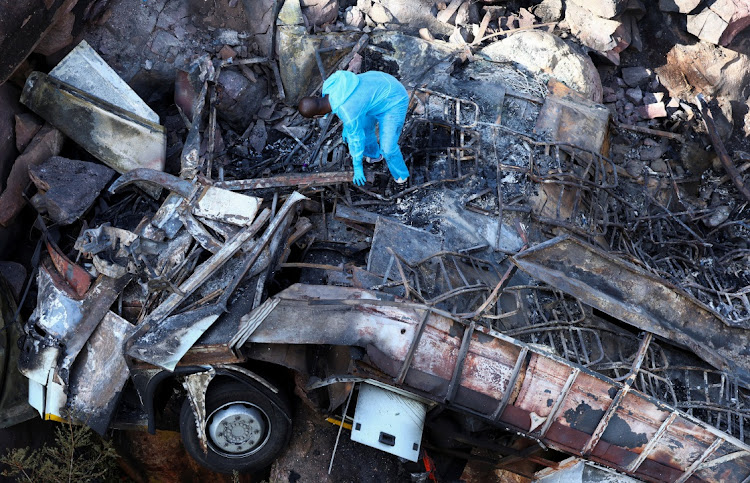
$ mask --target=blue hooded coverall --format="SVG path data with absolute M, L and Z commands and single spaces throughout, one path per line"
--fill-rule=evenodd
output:
M 386 73 L 375 71 L 366 72 L 358 75 L 348 71 L 336 71 L 323 84 L 322 95 L 327 96 L 332 110 L 342 121 L 344 141 L 348 143 L 349 150 L 353 161 L 354 173 L 353 183 L 363 185 L 365 180 L 362 164 L 363 156 L 377 158 L 383 155 L 392 176 L 397 180 L 405 180 L 410 176 L 398 143 L 399 137 L 404 124 L 409 102 L 408 94 L 402 84 L 394 77 Z M 378 143 L 375 132 L 375 122 L 379 125 L 380 146 Z

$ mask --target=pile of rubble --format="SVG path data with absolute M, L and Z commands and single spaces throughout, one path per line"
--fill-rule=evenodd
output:
M 744 21 L 742 6 L 731 3 L 607 1 L 544 1 L 527 9 L 484 2 L 313 1 L 233 2 L 212 8 L 146 1 L 134 15 L 122 1 L 98 12 L 101 25 L 130 26 L 138 33 L 125 54 L 113 55 L 118 29 L 91 26 L 83 40 L 48 72 L 15 70 L 24 87 L 14 111 L 16 159 L 0 198 L 0 225 L 9 226 L 32 205 L 38 237 L 35 272 L 24 292 L 36 295 L 35 308 L 23 327 L 18 367 L 28 379 L 28 401 L 43 417 L 74 417 L 102 433 L 113 427 L 170 427 L 170 411 L 179 413 L 184 442 L 195 459 L 216 471 L 255 470 L 269 465 L 285 445 L 291 419 L 285 388 L 351 430 L 352 439 L 417 462 L 429 457 L 475 459 L 529 478 L 560 477 L 582 458 L 648 481 L 741 481 L 750 475 L 750 365 L 747 358 L 750 280 L 747 214 L 750 192 L 744 180 L 750 156 L 736 148 L 737 81 L 748 76 L 729 63 L 701 67 L 705 72 L 732 72 L 721 83 L 706 75 L 676 83 L 691 51 L 712 55 L 733 41 Z M 339 119 L 302 119 L 293 107 L 300 97 L 319 93 L 324 78 L 341 69 L 390 72 L 407 86 L 411 103 L 400 142 L 410 174 L 407 185 L 395 185 L 385 167 L 368 168 L 366 186 L 355 186 Z M 668 55 L 684 59 L 653 70 L 645 66 L 618 66 L 631 50 L 643 49 L 644 17 L 663 13 L 686 16 L 687 30 L 705 41 L 692 46 L 675 45 Z M 368 416 L 380 390 L 420 417 L 382 429 Z M 225 402 L 227 381 L 243 384 L 266 402 Z M 229 413 L 257 435 L 231 444 L 219 424 L 229 424 Z M 231 30 L 238 9 L 257 21 L 251 30 Z

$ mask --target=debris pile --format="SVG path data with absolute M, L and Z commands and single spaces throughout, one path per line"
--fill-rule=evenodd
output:
M 28 202 L 35 210 L 41 260 L 29 284 L 36 286 L 36 308 L 25 323 L 19 367 L 28 380 L 29 402 L 43 417 L 72 417 L 103 433 L 114 427 L 170 427 L 170 412 L 179 412 L 183 441 L 196 461 L 218 471 L 252 471 L 269 465 L 285 445 L 292 423 L 285 388 L 350 429 L 352 439 L 415 462 L 429 454 L 484 462 L 529 478 L 567 469 L 564 452 L 648 481 L 741 481 L 750 474 L 750 362 L 750 282 L 747 171 L 750 155 L 736 148 L 731 104 L 743 95 L 732 88 L 745 75 L 730 64 L 712 64 L 685 85 L 674 80 L 690 63 L 690 52 L 723 47 L 674 45 L 665 67 L 618 66 L 630 51 L 643 49 L 647 14 L 687 15 L 687 31 L 707 41 L 728 46 L 744 21 L 742 6 L 731 3 L 607 1 L 544 1 L 526 10 L 484 2 L 286 1 L 270 13 L 253 2 L 217 7 L 212 13 L 240 7 L 265 23 L 251 31 L 218 30 L 190 57 L 180 50 L 196 20 L 174 2 L 163 2 L 149 36 L 150 52 L 130 52 L 146 72 L 168 79 L 175 92 L 163 120 L 105 61 L 108 43 L 99 37 L 102 56 L 84 40 L 46 73 L 28 72 L 20 99 L 33 113 L 15 114 L 17 157 L 0 200 L 0 223 L 8 226 Z M 410 174 L 406 185 L 395 184 L 385 166 L 368 166 L 366 185 L 356 186 L 339 118 L 303 119 L 293 107 L 302 96 L 319 94 L 324 78 L 343 69 L 388 71 L 408 88 L 410 104 L 400 143 Z M 728 70 L 734 73 L 724 84 L 713 78 Z M 373 404 L 383 409 L 382 422 L 372 416 Z M 398 423 L 401 411 L 420 416 Z M 244 427 L 242 438 L 226 427 Z

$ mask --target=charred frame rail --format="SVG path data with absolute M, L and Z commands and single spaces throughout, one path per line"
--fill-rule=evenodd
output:
M 268 188 L 287 187 L 324 186 L 342 183 L 349 183 L 353 178 L 354 171 L 345 171 L 341 172 L 298 173 L 289 174 L 266 178 L 251 179 L 243 180 L 232 180 L 214 183 L 216 187 L 234 191 L 248 190 Z M 368 181 L 372 182 L 372 176 L 371 174 Z
M 747 330 L 729 326 L 706 306 L 688 294 L 644 270 L 585 243 L 568 236 L 561 236 L 536 246 L 512 258 L 513 262 L 522 270 L 539 280 L 543 281 L 620 320 L 688 347 L 697 355 L 713 366 L 735 374 L 746 387 L 750 386 L 750 361 L 746 356 L 749 343 Z
M 326 375 L 330 382 L 351 380 L 350 376 L 375 379 L 391 386 L 401 372 L 421 325 L 422 331 L 407 374 L 399 388 L 538 441 L 553 449 L 579 455 L 590 446 L 588 459 L 629 473 L 646 481 L 686 481 L 690 478 L 705 482 L 743 481 L 750 473 L 750 447 L 732 436 L 670 406 L 593 371 L 479 325 L 470 337 L 461 336 L 459 325 L 467 332 L 471 324 L 436 310 L 425 320 L 425 305 L 402 302 L 386 294 L 343 287 L 295 285 L 278 294 L 279 303 L 257 326 L 247 341 L 266 354 L 276 344 L 284 355 L 286 344 L 325 344 L 358 346 L 365 349 L 373 370 L 358 365 L 357 374 Z M 445 394 L 462 358 L 463 362 L 454 397 L 445 404 Z M 305 324 L 295 323 L 314 306 L 316 317 Z M 495 422 L 492 418 L 499 404 L 505 404 Z M 649 336 L 642 341 L 640 353 L 645 354 Z M 639 356 L 630 371 L 636 372 L 639 366 Z M 544 420 L 540 430 L 535 429 Z

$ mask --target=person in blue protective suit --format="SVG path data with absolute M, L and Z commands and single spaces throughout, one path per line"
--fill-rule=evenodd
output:
M 300 100 L 298 107 L 300 113 L 306 117 L 314 117 L 332 112 L 340 118 L 343 124 L 343 136 L 348 145 L 353 162 L 354 172 L 353 182 L 358 185 L 364 185 L 363 157 L 372 163 L 380 161 L 384 158 L 395 181 L 400 184 L 406 182 L 409 175 L 398 142 L 409 104 L 409 97 L 404 87 L 396 78 L 383 72 L 373 71 L 357 74 L 347 71 L 336 71 L 323 84 L 322 97 L 306 97 Z M 378 123 L 380 144 L 376 136 L 375 127 Z

